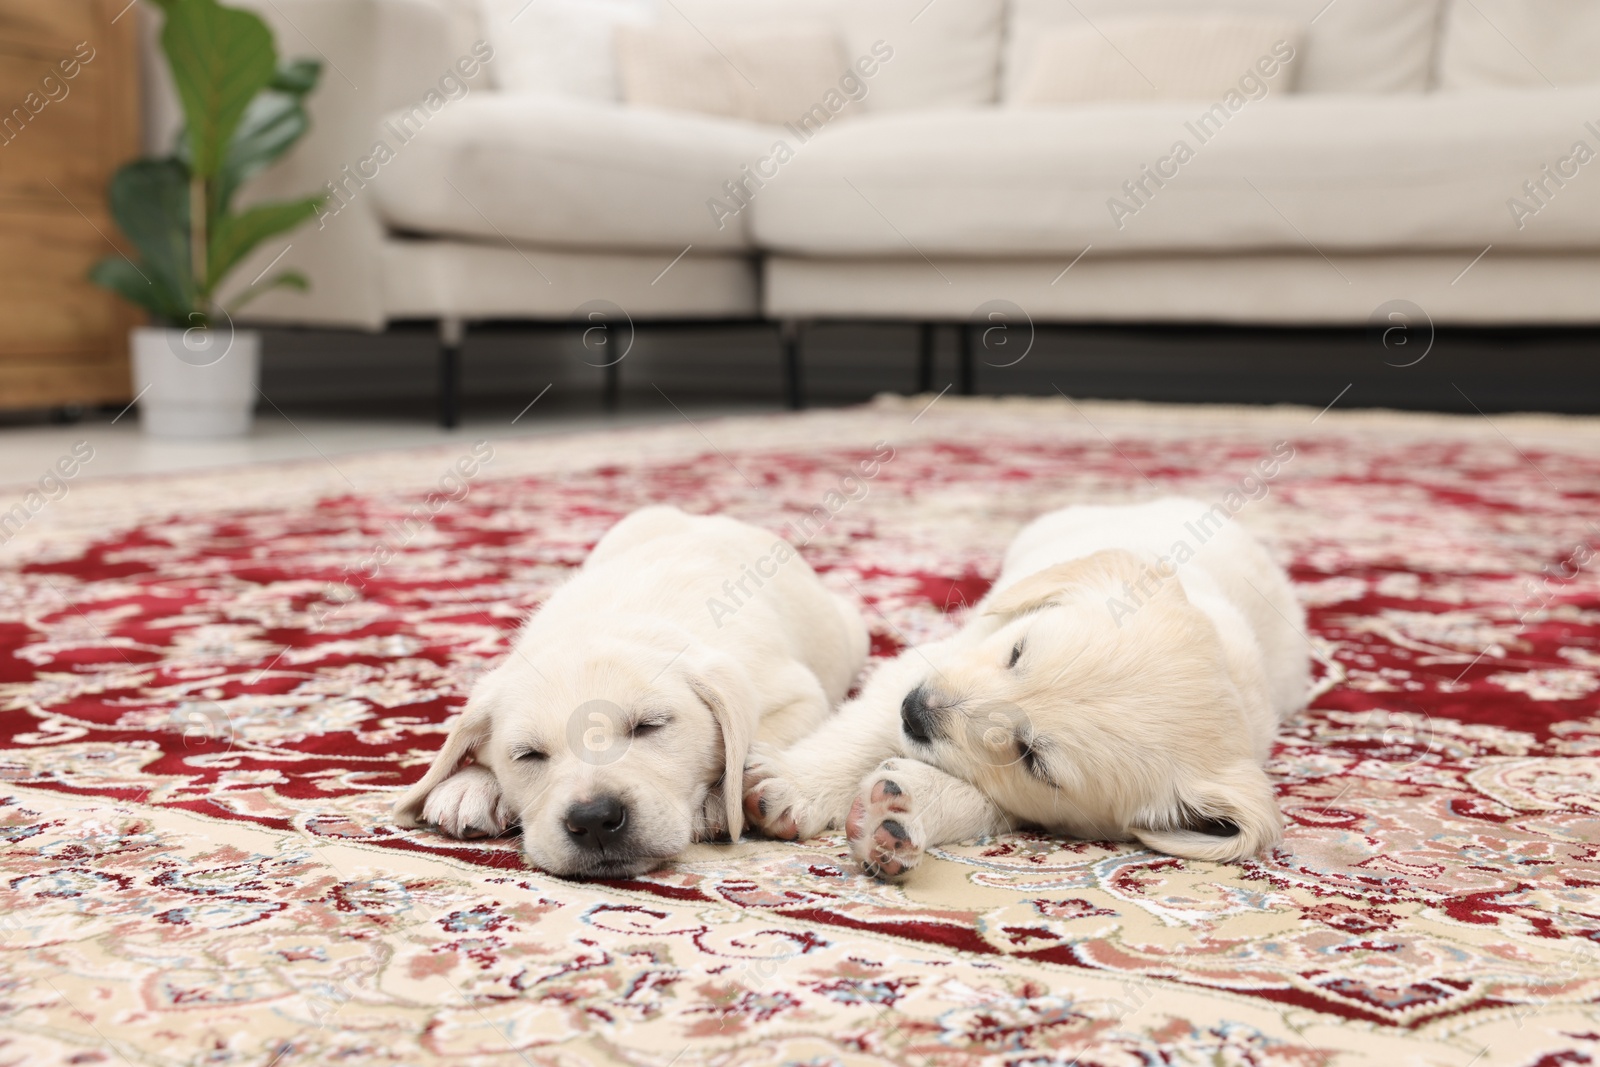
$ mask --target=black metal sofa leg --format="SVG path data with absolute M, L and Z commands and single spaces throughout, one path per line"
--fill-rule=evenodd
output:
M 606 365 L 604 369 L 603 401 L 605 412 L 614 413 L 618 411 L 620 405 L 621 383 L 620 359 Z
M 445 429 L 455 429 L 459 423 L 460 356 L 465 330 L 464 322 L 458 318 L 444 318 L 439 321 L 439 376 L 437 398 L 439 426 Z
M 923 394 L 931 392 L 933 387 L 935 364 L 935 348 L 937 336 L 937 325 L 926 322 L 919 325 L 919 357 L 917 387 L 917 392 Z
M 965 323 L 957 325 L 959 363 L 958 370 L 960 395 L 970 396 L 975 394 L 974 337 L 974 327 Z
M 779 323 L 780 338 L 785 377 L 785 388 L 788 407 L 792 410 L 802 410 L 805 404 L 801 358 L 801 326 L 797 320 L 784 320 Z

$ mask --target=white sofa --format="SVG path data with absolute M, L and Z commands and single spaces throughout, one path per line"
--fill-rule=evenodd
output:
M 285 259 L 314 278 L 311 295 L 279 294 L 257 304 L 256 319 L 377 329 L 402 318 L 441 320 L 449 338 L 473 320 L 563 320 L 603 300 L 636 320 L 703 319 L 969 321 L 986 302 L 1005 299 L 1036 322 L 1186 322 L 1363 325 L 1388 301 L 1410 300 L 1437 324 L 1585 324 L 1600 321 L 1600 160 L 1579 163 L 1579 143 L 1600 154 L 1600 1 L 1564 0 L 661 0 L 653 16 L 651 0 L 535 0 L 526 8 L 474 0 L 261 0 L 286 53 L 322 54 L 328 61 L 308 142 L 263 182 L 262 195 L 336 185 L 338 211 L 295 234 Z M 1174 9 L 1270 13 L 1302 29 L 1292 83 L 1217 118 L 1191 160 L 1139 203 L 1127 191 L 1217 99 L 1154 100 L 1051 107 L 1014 106 L 1036 43 L 1055 25 L 1105 23 Z M 798 19 L 832 28 L 852 61 L 883 41 L 894 49 L 857 107 L 802 142 L 792 128 L 622 104 L 605 21 L 679 20 L 711 43 L 748 25 Z M 771 174 L 733 217 L 713 209 L 750 165 Z M 495 53 L 486 64 L 461 63 L 482 40 Z M 762 164 L 781 140 L 794 151 L 783 165 Z M 390 145 L 392 159 L 372 160 L 378 139 Z

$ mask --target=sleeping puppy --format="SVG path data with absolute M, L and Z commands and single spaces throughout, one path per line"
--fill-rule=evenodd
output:
M 427 773 L 396 805 L 395 821 L 406 828 L 425 824 L 455 838 L 495 835 L 520 822 L 527 860 L 559 876 L 623 877 L 645 872 L 673 858 L 692 841 L 742 833 L 739 775 L 753 739 L 784 746 L 808 734 L 846 693 L 867 657 L 867 635 L 858 611 L 830 593 L 790 545 L 764 530 L 723 517 L 693 517 L 671 507 L 651 507 L 630 514 L 607 533 L 574 576 L 526 620 L 510 656 L 474 686 L 464 710 Z
M 995 585 L 955 637 L 907 651 L 875 671 L 858 696 L 795 747 L 756 749 L 746 771 L 746 812 L 751 822 L 777 838 L 809 837 L 829 827 L 845 827 L 853 853 L 874 876 L 895 877 L 912 870 L 927 847 L 1029 825 L 1081 839 L 1137 840 L 1153 849 L 1188 858 L 1229 862 L 1279 842 L 1283 826 L 1272 788 L 1262 769 L 1277 723 L 1303 705 L 1310 675 L 1303 616 L 1284 573 L 1224 509 L 1188 499 L 1169 498 L 1129 507 L 1069 507 L 1034 520 L 1013 542 Z

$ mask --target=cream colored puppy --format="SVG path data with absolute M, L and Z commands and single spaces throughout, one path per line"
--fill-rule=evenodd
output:
M 678 855 L 691 841 L 742 833 L 738 778 L 753 740 L 784 746 L 808 734 L 845 695 L 867 657 L 867 634 L 858 612 L 828 591 L 791 545 L 767 531 L 723 517 L 693 517 L 671 507 L 651 507 L 629 514 L 606 534 L 571 580 L 528 618 L 509 657 L 477 683 L 430 771 L 396 804 L 396 821 L 403 826 L 429 825 L 455 837 L 493 836 L 520 822 L 524 853 L 533 864 L 559 875 L 617 877 L 642 873 Z
M 1281 839 L 1281 815 L 1262 767 L 1279 721 L 1303 706 L 1310 676 L 1303 616 L 1285 574 L 1223 508 L 1188 499 L 1169 498 L 1130 507 L 1070 507 L 1038 518 L 1016 537 L 995 585 L 955 637 L 905 652 L 876 671 L 858 696 L 795 747 L 759 747 L 746 770 L 746 811 L 751 821 L 773 836 L 793 839 L 843 825 L 855 854 L 872 874 L 893 878 L 914 868 L 926 847 L 1029 825 L 1084 839 L 1135 839 L 1154 849 L 1188 858 L 1223 861 L 1247 857 Z

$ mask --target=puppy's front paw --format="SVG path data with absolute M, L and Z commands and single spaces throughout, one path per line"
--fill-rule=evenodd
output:
M 881 879 L 901 878 L 916 867 L 923 855 L 921 826 L 915 812 L 913 798 L 896 779 L 896 760 L 887 760 L 867 777 L 846 821 L 846 831 L 852 852 L 868 874 Z
M 492 772 L 482 766 L 471 765 L 455 773 L 429 794 L 423 809 L 422 821 L 447 836 L 464 839 L 498 836 L 508 828 L 512 820 L 506 807 L 503 794 Z
M 753 754 L 745 766 L 743 784 L 743 805 L 747 822 L 767 836 L 783 840 L 795 840 L 799 835 L 799 829 L 792 812 L 799 802 L 798 790 L 771 758 Z
M 806 839 L 817 835 L 829 826 L 828 816 L 819 810 L 820 806 L 800 784 L 808 779 L 803 771 L 789 767 L 778 753 L 756 749 L 752 753 L 745 767 L 743 805 L 748 822 L 768 836 L 783 840 Z

